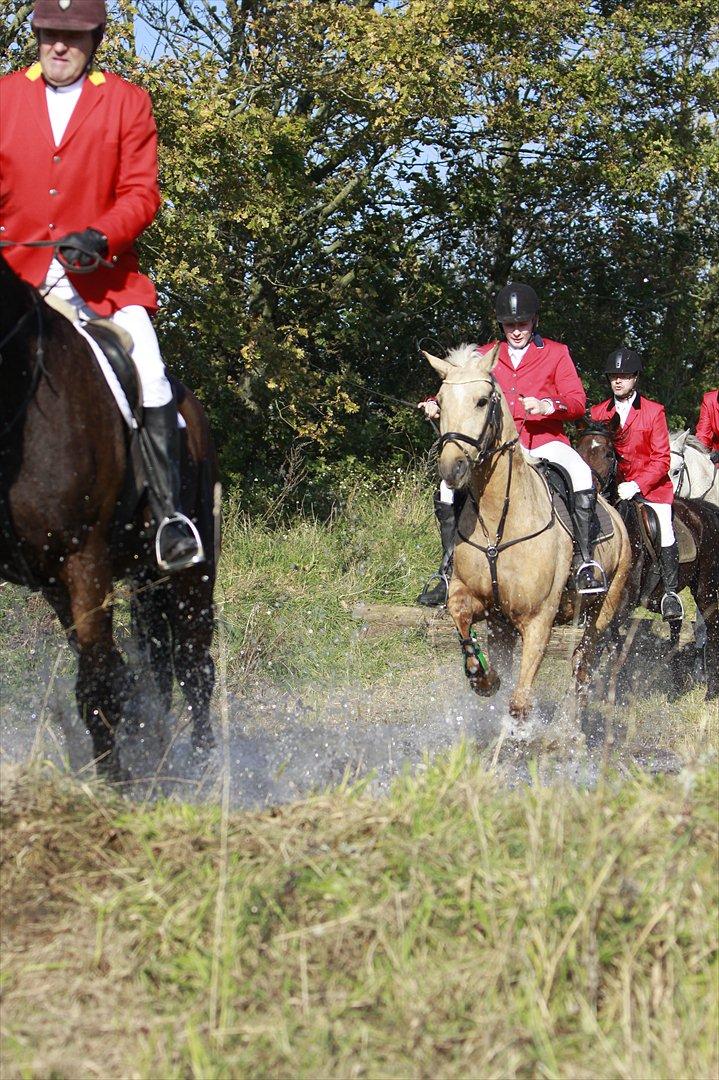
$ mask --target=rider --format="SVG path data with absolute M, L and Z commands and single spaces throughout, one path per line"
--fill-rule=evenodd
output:
M 67 271 L 49 247 L 8 246 L 7 261 L 25 281 L 72 304 L 81 321 L 106 316 L 130 334 L 134 343 L 132 354 L 142 385 L 150 503 L 158 528 L 157 547 L 160 566 L 173 571 L 200 560 L 197 538 L 190 521 L 178 511 L 180 489 L 179 442 L 176 406 L 150 317 L 157 309 L 156 291 L 150 280 L 139 271 L 134 242 L 153 220 L 160 204 L 157 176 L 157 134 L 149 95 L 141 88 L 92 66 L 103 35 L 107 17 L 104 0 L 36 0 L 31 23 L 40 48 L 38 63 L 0 79 L 3 119 L 0 129 L 0 241 L 56 241 Z
M 607 587 L 603 570 L 593 559 L 591 531 L 596 501 L 590 468 L 571 446 L 564 432 L 564 422 L 582 417 L 586 407 L 586 395 L 567 347 L 558 342 L 543 338 L 538 334 L 539 302 L 536 292 L 529 285 L 513 282 L 502 288 L 495 299 L 495 313 L 505 335 L 493 373 L 506 398 L 524 448 L 533 457 L 546 459 L 563 467 L 571 481 L 574 503 L 573 520 L 577 550 L 574 561 L 575 584 L 578 594 L 605 592 Z M 428 585 L 418 599 L 419 603 L 431 606 L 445 603 L 456 534 L 455 507 L 449 497 L 453 491 L 444 483 L 435 495 L 435 512 L 439 523 L 444 555 L 438 576 L 439 584 L 430 590 Z M 439 416 L 439 407 L 434 397 L 418 404 L 430 419 Z M 483 355 L 491 350 L 496 342 L 478 349 Z
M 589 410 L 593 419 L 607 424 L 617 415 L 621 426 L 614 439 L 620 482 L 617 489 L 619 500 L 629 500 L 641 495 L 656 514 L 660 530 L 660 567 L 664 591 L 660 611 L 665 620 L 683 619 L 683 606 L 678 594 L 678 549 L 672 522 L 673 487 L 669 478 L 670 452 L 669 432 L 663 406 L 639 394 L 636 388 L 642 365 L 641 357 L 634 350 L 621 346 L 607 356 L 604 368 L 613 396 Z
M 703 394 L 699 417 L 696 429 L 696 437 L 709 449 L 712 462 L 719 467 L 719 390 L 715 389 Z

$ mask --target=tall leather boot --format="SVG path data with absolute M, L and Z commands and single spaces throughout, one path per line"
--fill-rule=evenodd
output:
M 597 498 L 595 489 L 574 492 L 574 508 L 573 521 L 576 545 L 578 550 L 575 556 L 573 567 L 575 572 L 575 585 L 577 593 L 581 595 L 588 594 L 603 593 L 607 591 L 606 577 L 600 564 L 593 560 L 593 545 L 591 537 L 591 530 Z
M 678 546 L 676 541 L 669 546 L 660 548 L 660 564 L 662 581 L 664 588 L 664 594 L 661 601 L 660 607 L 662 618 L 667 621 L 682 620 L 684 616 L 684 611 L 681 599 L 678 595 L 679 562 L 678 553 Z
M 456 540 L 456 522 L 455 505 L 441 502 L 437 491 L 434 496 L 434 509 L 436 518 L 438 522 L 443 552 L 442 562 L 437 573 L 430 578 L 421 594 L 417 598 L 416 603 L 426 606 L 443 606 L 447 601 L 449 582 L 452 571 L 453 554 Z M 430 588 L 430 583 L 437 577 L 437 584 Z
M 180 443 L 175 399 L 164 406 L 143 409 L 143 426 L 140 431 L 140 445 L 148 482 L 148 497 L 157 528 L 156 541 L 156 555 L 159 567 L 167 571 L 179 570 L 202 561 L 204 557 L 201 540 L 193 523 L 178 510 L 180 499 Z

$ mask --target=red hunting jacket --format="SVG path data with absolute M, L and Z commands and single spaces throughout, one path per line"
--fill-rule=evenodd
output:
M 669 504 L 673 503 L 674 493 L 668 474 L 670 463 L 670 449 L 669 434 L 664 407 L 660 404 L 644 397 L 637 392 L 631 407 L 624 427 L 617 432 L 614 443 L 617 456 L 619 474 L 622 481 L 636 481 L 643 497 L 652 502 Z M 612 398 L 590 408 L 591 418 L 604 423 L 611 421 L 617 412 Z
M 55 147 L 46 101 L 46 86 L 38 63 L 0 79 L 0 240 L 51 240 L 91 226 L 107 236 L 112 269 L 99 268 L 90 274 L 68 275 L 77 291 L 98 314 L 106 316 L 133 303 L 156 311 L 156 292 L 151 280 L 140 273 L 133 243 L 154 218 L 161 201 L 157 181 L 157 134 L 149 96 L 144 90 L 116 76 L 95 71 L 87 77 L 60 146 Z M 43 282 L 53 255 L 52 248 L 3 248 L 8 262 L 22 278 L 37 287 Z
M 696 429 L 696 437 L 711 451 L 719 451 L 719 390 L 715 389 L 704 394 L 701 405 L 699 418 Z
M 569 440 L 564 433 L 564 422 L 582 417 L 586 408 L 586 395 L 566 345 L 545 338 L 542 348 L 531 342 L 518 368 L 514 369 L 510 360 L 507 342 L 502 342 L 493 373 L 504 394 L 518 430 L 522 445 L 529 449 L 540 446 L 551 441 L 559 441 L 569 444 Z M 555 412 L 547 416 L 527 417 L 519 398 L 530 396 L 553 401 Z M 481 355 L 490 352 L 496 342 L 479 349 Z

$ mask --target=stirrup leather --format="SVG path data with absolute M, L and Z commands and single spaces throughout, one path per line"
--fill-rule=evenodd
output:
M 594 560 L 590 560 L 581 563 L 574 574 L 576 590 L 579 595 L 585 595 L 605 593 L 608 588 L 606 577 L 603 567 L 599 563 Z M 590 569 L 595 580 L 595 585 L 591 587 L 578 588 L 577 584 L 577 580 L 582 571 L 586 569 Z M 599 571 L 599 580 L 597 580 L 596 571 Z
M 156 560 L 160 569 L 170 572 L 174 570 L 201 563 L 205 558 L 204 549 L 200 535 L 195 525 L 190 519 L 180 512 L 164 517 L 158 527 L 155 540 L 155 548 Z M 197 550 L 194 556 L 188 560 L 184 559 L 173 562 L 169 562 L 161 557 L 161 540 L 164 529 L 170 524 L 182 524 L 189 529 L 196 545 Z

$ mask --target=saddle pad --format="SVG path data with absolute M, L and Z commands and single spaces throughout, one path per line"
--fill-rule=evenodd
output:
M 614 527 L 605 503 L 601 497 L 597 501 L 597 505 L 594 520 L 594 528 L 592 532 L 592 542 L 596 544 L 611 538 L 614 533 Z M 556 492 L 552 492 L 553 503 L 558 520 L 570 537 L 574 539 L 574 529 L 566 505 Z
M 695 541 L 693 535 L 684 523 L 676 516 L 673 519 L 673 525 L 679 552 L 679 563 L 682 564 L 693 562 L 697 557 L 697 550 Z

